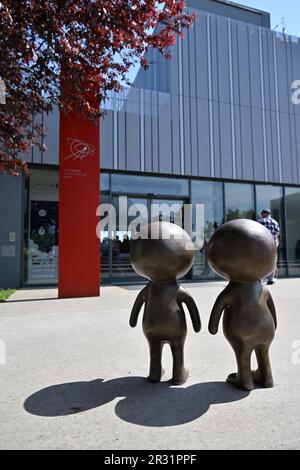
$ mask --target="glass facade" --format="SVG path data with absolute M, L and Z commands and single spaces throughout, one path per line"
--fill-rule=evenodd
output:
M 58 279 L 58 183 L 59 179 L 57 171 L 49 170 L 41 170 L 31 169 L 30 174 L 28 201 L 26 227 L 24 245 L 24 279 L 26 284 L 50 284 L 57 283 Z
M 196 252 L 195 261 L 193 268 L 193 277 L 196 279 L 216 277 L 213 271 L 210 269 L 207 258 L 207 249 L 209 240 L 215 231 L 224 221 L 223 208 L 223 190 L 222 183 L 218 182 L 202 181 L 192 181 L 191 186 L 191 202 L 194 204 L 204 204 L 204 244 L 202 249 Z
M 151 176 L 144 176 L 117 174 L 111 174 L 111 188 L 112 192 L 130 194 L 149 194 L 184 196 L 188 197 L 189 193 L 189 184 L 187 179 L 167 178 Z
M 132 269 L 129 256 L 132 231 L 130 225 L 139 215 L 143 215 L 143 208 L 148 211 L 148 220 L 164 220 L 166 210 L 170 212 L 170 220 L 177 224 L 182 217 L 182 206 L 187 203 L 204 205 L 204 246 L 196 252 L 194 267 L 186 278 L 194 281 L 217 278 L 208 265 L 207 254 L 208 243 L 215 230 L 224 222 L 237 218 L 258 219 L 263 209 L 270 209 L 273 217 L 279 222 L 281 229 L 278 264 L 279 275 L 300 276 L 300 187 L 280 186 L 194 179 L 147 176 L 136 174 L 102 173 L 100 181 L 100 203 L 113 203 L 116 213 L 116 222 L 115 232 L 108 234 L 109 227 L 103 227 L 101 234 L 101 283 L 135 282 L 141 280 Z M 58 170 L 31 169 L 30 173 L 25 224 L 24 265 L 24 284 L 30 285 L 39 284 L 56 284 L 58 272 L 58 180 Z M 128 224 L 125 228 L 119 220 L 119 199 L 120 195 L 126 205 L 128 215 Z M 156 212 L 150 211 L 156 203 Z
M 225 221 L 227 222 L 236 219 L 253 219 L 255 214 L 254 205 L 254 190 L 253 185 L 248 184 L 236 183 L 225 183 Z
M 130 254 L 130 242 L 132 234 L 130 228 L 130 224 L 136 216 L 128 216 L 128 230 L 124 227 L 120 227 L 119 222 L 119 200 L 117 196 L 113 196 L 112 202 L 116 210 L 117 222 L 116 232 L 112 234 L 113 238 L 111 241 L 111 272 L 113 281 L 119 281 L 123 280 L 127 281 L 131 279 L 136 279 L 137 275 L 131 266 L 129 252 Z M 148 203 L 146 198 L 129 197 L 127 200 L 127 213 L 131 213 L 130 209 L 134 209 L 133 206 L 137 208 L 141 206 L 147 210 Z M 147 219 L 144 219 L 146 224 Z
M 108 281 L 113 282 L 129 282 L 136 281 L 140 279 L 131 266 L 129 253 L 130 251 L 130 241 L 132 234 L 131 225 L 138 216 L 143 216 L 143 220 L 149 222 L 152 220 L 161 220 L 166 217 L 165 212 L 170 216 L 170 220 L 176 223 L 177 219 L 182 219 L 181 215 L 183 204 L 188 201 L 189 195 L 189 184 L 188 180 L 173 178 L 167 178 L 147 176 L 140 177 L 136 175 L 120 174 L 114 173 L 110 175 L 110 187 L 108 193 L 108 201 L 112 203 L 115 209 L 116 219 L 116 230 L 108 238 L 108 231 L 102 233 L 101 238 L 101 262 L 102 268 L 101 273 L 101 277 L 104 282 Z M 119 210 L 120 198 L 126 196 L 122 203 L 126 205 L 126 211 L 128 215 L 128 225 L 127 229 L 120 226 Z M 104 202 L 103 198 L 101 190 L 101 201 Z M 144 215 L 147 211 L 147 220 Z M 156 211 L 150 212 L 155 207 Z M 103 276 L 103 267 L 105 270 Z
M 285 193 L 286 217 L 287 233 L 287 237 L 288 267 L 290 275 L 300 275 L 300 188 L 286 188 Z
M 286 240 L 284 222 L 284 208 L 283 187 L 266 185 L 256 185 L 256 218 L 258 219 L 260 216 L 262 211 L 266 209 L 270 210 L 274 219 L 277 220 L 280 226 L 281 233 L 280 234 L 280 243 L 278 249 L 278 274 L 283 276 L 287 274 L 286 246 Z
M 108 231 L 101 231 L 100 238 L 101 242 L 100 246 L 101 251 L 100 254 L 101 276 L 101 282 L 107 282 L 110 278 L 110 255 L 111 257 L 110 248 L 110 244 Z M 100 203 L 105 204 L 110 202 L 110 175 L 106 173 L 100 175 Z

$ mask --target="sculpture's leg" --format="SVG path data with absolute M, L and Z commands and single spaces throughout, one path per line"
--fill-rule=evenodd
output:
M 148 340 L 149 341 L 150 355 L 150 370 L 148 378 L 149 381 L 157 383 L 160 382 L 162 376 L 164 371 L 163 371 L 161 363 L 162 351 L 163 345 L 160 341 L 154 340 Z
M 238 387 L 251 391 L 254 389 L 254 384 L 251 369 L 251 356 L 252 350 L 241 346 L 243 347 L 235 347 L 234 349 L 237 361 L 238 372 L 228 375 L 227 382 L 232 384 Z
M 252 373 L 254 381 L 259 384 L 267 388 L 272 388 L 274 385 L 271 368 L 269 356 L 269 345 L 262 345 L 255 348 L 255 351 L 258 365 L 258 369 Z
M 173 359 L 173 376 L 171 382 L 174 385 L 181 385 L 186 382 L 187 379 L 189 374 L 187 369 L 185 369 L 184 364 L 184 341 L 176 341 L 171 343 L 171 347 Z

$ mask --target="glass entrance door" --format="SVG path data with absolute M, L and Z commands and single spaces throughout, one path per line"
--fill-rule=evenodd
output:
M 26 222 L 24 258 L 24 280 L 27 285 L 57 284 L 58 280 L 58 190 L 59 176 L 57 171 L 53 170 L 42 170 L 30 169 L 30 179 L 28 207 L 28 218 Z
M 132 197 L 128 196 L 127 201 L 127 208 L 128 214 L 134 214 L 128 216 L 128 227 L 120 227 L 119 222 L 120 222 L 119 205 L 119 196 L 113 196 L 113 203 L 116 210 L 116 215 L 117 225 L 115 233 L 112 233 L 112 240 L 110 240 L 111 270 L 112 281 L 117 282 L 122 281 L 126 282 L 139 279 L 139 277 L 132 268 L 130 261 L 130 241 L 132 236 L 132 232 L 130 225 L 136 217 L 140 215 L 143 219 L 143 223 L 148 223 L 148 218 L 144 215 L 148 213 L 149 201 L 147 198 Z M 140 213 L 137 209 L 141 209 Z
M 141 279 L 135 272 L 132 267 L 130 261 L 130 242 L 132 235 L 132 223 L 137 217 L 141 217 L 141 223 L 146 223 L 157 220 L 166 220 L 179 225 L 183 225 L 183 212 L 184 200 L 170 199 L 165 199 L 151 196 L 147 197 L 127 196 L 128 224 L 127 230 L 119 225 L 119 195 L 113 195 L 113 203 L 116 210 L 116 215 L 117 225 L 115 233 L 112 233 L 112 240 L 109 241 L 110 264 L 111 278 L 112 282 L 125 282 L 140 281 Z
M 151 206 L 152 210 L 151 215 L 151 221 L 165 221 L 176 224 L 183 228 L 184 228 L 184 204 L 188 204 L 188 200 L 180 199 L 167 199 L 153 198 L 151 201 Z M 192 276 L 192 268 L 186 275 L 184 279 L 189 280 Z
M 183 209 L 185 201 L 181 200 L 173 199 L 164 199 L 153 198 L 151 201 L 151 221 L 158 221 L 156 220 L 162 221 L 164 220 L 169 222 L 174 223 L 182 227 L 183 227 Z

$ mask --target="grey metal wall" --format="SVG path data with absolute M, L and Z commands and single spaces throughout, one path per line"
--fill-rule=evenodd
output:
M 13 288 L 21 286 L 21 275 L 23 251 L 22 252 L 23 240 L 23 205 L 24 201 L 23 192 L 23 176 L 14 177 L 6 175 L 0 175 L 0 288 Z
M 191 176 L 259 181 L 274 183 L 300 184 L 300 107 L 292 104 L 292 82 L 300 78 L 300 39 L 283 35 L 255 25 L 204 12 L 199 12 L 196 23 L 184 39 L 177 41 L 172 61 L 167 61 L 154 51 L 150 53 L 150 68 L 146 71 L 140 71 L 136 80 L 136 87 L 112 99 L 106 104 L 107 114 L 101 126 L 101 167 L 107 169 L 162 173 Z M 35 162 L 58 163 L 58 116 L 50 116 L 44 119 L 48 125 L 48 151 L 43 156 L 34 150 L 30 158 Z
M 222 16 L 229 17 L 236 20 L 254 24 L 260 26 L 270 28 L 270 14 L 266 12 L 249 7 L 244 6 L 237 3 L 224 0 L 187 0 L 186 4 L 190 7 L 203 11 L 210 13 L 216 14 Z M 252 2 L 249 0 L 249 4 Z
M 292 104 L 292 82 L 300 77 L 300 39 L 284 35 L 250 24 L 203 12 L 199 12 L 196 23 L 183 40 L 179 40 L 173 51 L 173 60 L 139 72 L 136 83 L 139 88 L 147 88 L 161 92 L 170 91 L 173 104 L 173 123 L 179 115 L 180 158 L 183 163 L 180 169 L 181 174 L 189 175 L 272 182 L 300 183 L 300 107 Z M 159 76 L 170 77 L 169 90 L 166 87 L 166 80 L 161 81 Z M 156 52 L 152 52 L 151 61 L 155 61 Z M 174 170 L 169 164 L 168 170 L 171 174 Z

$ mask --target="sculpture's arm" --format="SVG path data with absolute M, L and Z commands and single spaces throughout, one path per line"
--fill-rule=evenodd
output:
M 275 305 L 271 294 L 267 289 L 267 304 L 272 315 L 274 321 L 275 327 L 276 330 L 277 328 L 277 318 Z
M 213 307 L 210 318 L 209 322 L 209 326 L 208 328 L 210 333 L 213 335 L 217 334 L 218 330 L 219 322 L 222 314 L 224 310 L 228 304 L 228 296 L 225 289 L 218 297 Z
M 180 287 L 177 298 L 180 303 L 185 303 L 187 307 L 191 317 L 191 319 L 193 326 L 195 332 L 199 332 L 201 329 L 201 321 L 198 309 L 196 304 L 193 298 L 186 290 L 181 287 Z
M 145 302 L 145 294 L 147 287 L 147 285 L 138 295 L 133 306 L 130 317 L 129 323 L 131 327 L 135 327 L 137 323 L 138 317 L 139 314 L 142 307 Z

